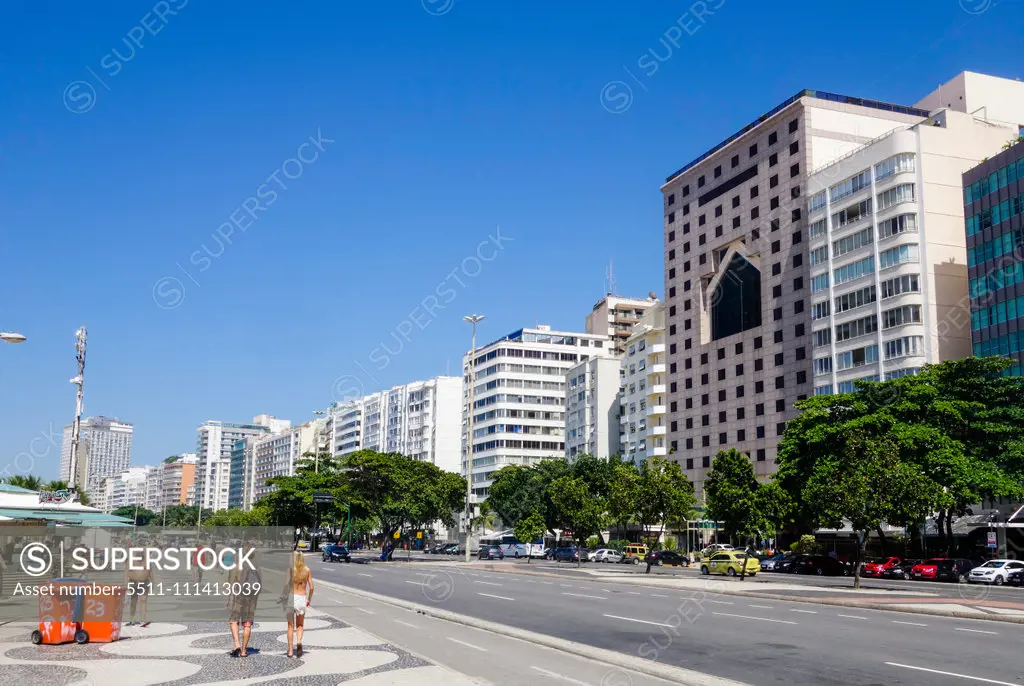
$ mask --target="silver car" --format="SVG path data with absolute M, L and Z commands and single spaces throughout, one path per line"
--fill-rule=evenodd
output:
M 613 549 L 602 548 L 598 550 L 594 553 L 593 560 L 595 562 L 616 563 L 620 562 L 623 558 L 622 554 Z

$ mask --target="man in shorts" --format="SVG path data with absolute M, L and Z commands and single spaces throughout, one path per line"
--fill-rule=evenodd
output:
M 126 574 L 125 578 L 126 592 L 130 597 L 130 618 L 127 626 L 132 626 L 140 623 L 135 621 L 135 617 L 137 604 L 141 606 L 142 629 L 151 625 L 147 618 L 148 597 L 152 590 L 154 575 L 148 559 L 144 559 L 142 569 L 136 569 L 126 566 Z
M 234 649 L 228 654 L 232 657 L 247 657 L 250 637 L 258 600 L 258 595 L 262 585 L 262 579 L 257 559 L 254 553 L 249 559 L 255 569 L 249 569 L 247 564 L 244 569 L 230 569 L 228 573 L 228 581 L 232 589 L 232 594 L 226 603 L 229 610 L 229 626 L 234 643 Z M 242 546 L 255 547 L 255 542 L 248 542 Z M 242 635 L 240 641 L 239 630 L 240 623 L 242 627 Z M 236 589 L 241 593 L 235 594 Z

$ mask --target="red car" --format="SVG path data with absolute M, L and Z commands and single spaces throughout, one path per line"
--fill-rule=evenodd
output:
M 918 580 L 957 581 L 966 581 L 973 564 L 971 561 L 963 559 L 933 558 L 922 562 L 911 569 L 911 579 Z
M 881 578 L 885 571 L 894 567 L 902 561 L 898 558 L 892 556 L 887 558 L 876 558 L 867 562 L 862 566 L 861 575 L 865 577 L 874 577 Z

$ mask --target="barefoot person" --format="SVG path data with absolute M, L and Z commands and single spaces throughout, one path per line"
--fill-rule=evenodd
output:
M 302 642 L 305 613 L 310 604 L 314 588 L 310 571 L 306 565 L 302 553 L 295 551 L 293 555 L 293 560 L 286 583 L 282 599 L 285 605 L 288 625 L 287 627 L 288 657 L 293 657 L 293 632 L 295 636 L 295 655 L 301 658 L 303 653 Z
M 136 625 L 135 618 L 137 604 L 141 606 L 142 628 L 148 627 L 150 623 L 147 619 L 148 596 L 151 591 L 154 577 L 149 560 L 145 558 L 142 569 L 133 569 L 130 565 L 126 566 L 125 575 L 126 592 L 130 595 L 130 615 L 128 626 Z
M 234 649 L 230 652 L 231 657 L 248 657 L 248 648 L 258 597 L 262 584 L 262 580 L 257 559 L 254 554 L 250 559 L 255 569 L 250 569 L 247 564 L 244 569 L 233 569 L 229 571 L 229 582 L 233 595 L 229 597 L 228 606 L 230 612 L 229 619 L 229 625 L 234 643 Z M 238 624 L 242 624 L 242 636 L 240 641 Z M 233 593 L 237 590 L 238 594 Z

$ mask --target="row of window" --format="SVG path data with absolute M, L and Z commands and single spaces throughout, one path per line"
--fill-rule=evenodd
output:
M 1021 232 L 1019 229 L 998 235 L 993 239 L 979 243 L 974 247 L 968 249 L 968 266 L 971 267 L 1013 251 L 1021 242 Z
M 1019 215 L 1024 209 L 1024 194 L 1006 200 L 965 219 L 967 236 L 974 235 L 980 231 L 991 227 L 1012 217 Z
M 973 348 L 974 355 L 978 357 L 997 355 L 1007 355 L 1019 353 L 1024 349 L 1024 331 L 1019 331 L 1000 336 L 991 338 L 982 342 L 974 343 Z
M 995 171 L 988 176 L 964 188 L 964 205 L 970 204 L 982 198 L 990 193 L 1005 187 L 1016 180 L 1024 177 L 1024 159 L 1010 163 L 1004 167 Z
M 1024 295 L 1016 298 L 1009 299 L 991 306 L 975 310 L 971 313 L 972 330 L 977 331 L 989 326 L 1011 321 L 1024 315 Z
M 766 436 L 765 426 L 757 426 L 755 429 L 755 439 L 764 439 Z M 740 429 L 736 431 L 736 442 L 743 442 L 747 440 L 746 429 Z M 724 445 L 728 444 L 728 432 L 720 432 L 718 435 L 718 445 Z M 776 425 L 776 436 L 782 436 L 785 431 L 786 422 L 781 422 Z M 712 437 L 708 435 L 701 436 L 701 447 L 710 447 Z M 695 446 L 695 442 L 693 437 L 685 438 L 685 446 L 687 450 L 692 450 Z M 688 458 L 687 463 L 687 468 L 692 470 L 692 458 Z
M 861 278 L 874 272 L 875 267 L 873 255 L 840 267 L 834 269 L 834 285 L 837 286 Z
M 919 261 L 919 246 L 916 244 L 905 244 L 888 249 L 879 253 L 879 268 L 882 270 L 902 264 Z
M 775 403 L 775 412 L 781 413 L 786 411 L 785 399 L 777 399 Z M 740 421 L 745 420 L 745 407 L 739 407 L 735 409 L 735 420 Z M 725 409 L 718 412 L 718 424 L 728 423 L 728 413 Z M 755 406 L 755 416 L 760 417 L 765 415 L 765 407 L 764 403 L 757 403 Z M 695 423 L 693 416 L 685 419 L 685 429 L 688 431 L 694 429 Z M 704 427 L 710 426 L 711 418 L 709 414 L 702 415 L 700 425 Z M 678 421 L 672 421 L 670 425 L 670 431 L 674 433 L 678 431 Z M 804 399 L 801 395 L 797 400 Z
M 766 461 L 766 450 L 762 448 L 756 450 L 756 459 L 758 462 L 762 462 Z M 701 464 L 702 468 L 711 468 L 711 456 L 706 455 L 701 458 L 702 462 Z M 686 470 L 694 470 L 694 458 L 686 458 Z M 744 453 L 749 460 L 750 457 L 749 452 Z
M 856 381 L 878 382 L 880 377 L 876 374 L 840 382 L 835 388 L 832 384 L 819 385 L 815 387 L 815 395 L 830 395 L 837 391 L 842 394 L 845 393 L 852 393 L 858 390 L 855 385 Z M 920 372 L 920 368 L 908 368 L 889 371 L 885 373 L 885 380 L 890 380 L 906 376 L 915 375 Z
M 872 243 L 873 231 L 871 227 L 867 227 L 850 235 L 833 242 L 833 256 L 836 258 Z
M 878 202 L 877 211 L 881 212 L 897 204 L 905 202 L 913 202 L 915 199 L 915 185 L 912 183 L 906 183 L 897 185 L 878 194 Z
M 1024 281 L 1024 263 L 1017 261 L 1010 265 L 993 269 L 984 275 L 971 279 L 969 283 L 969 289 L 970 297 L 975 298 L 1019 282 Z
M 882 342 L 883 359 L 887 361 L 910 356 L 924 355 L 924 336 L 906 336 Z M 835 357 L 835 370 L 840 371 L 879 362 L 879 347 L 877 343 L 852 350 L 837 353 Z M 815 376 L 830 374 L 833 368 L 832 356 L 814 358 L 813 368 Z

